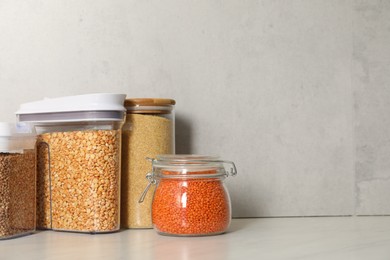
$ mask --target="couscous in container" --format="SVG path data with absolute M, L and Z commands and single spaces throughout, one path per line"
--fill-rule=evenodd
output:
M 151 171 L 151 164 L 145 157 L 155 157 L 159 154 L 173 154 L 175 151 L 175 118 L 174 109 L 175 101 L 171 99 L 151 98 L 134 98 L 125 100 L 125 106 L 127 110 L 126 122 L 123 127 L 122 136 L 122 176 L 121 199 L 121 225 L 125 228 L 152 228 L 151 211 L 151 205 L 153 192 L 149 193 L 142 204 L 138 203 L 139 196 L 147 184 L 145 177 L 145 173 Z

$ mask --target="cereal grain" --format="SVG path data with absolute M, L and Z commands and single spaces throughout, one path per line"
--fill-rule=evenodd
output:
M 147 173 L 151 171 L 151 162 L 145 158 L 153 158 L 160 154 L 171 154 L 173 151 L 173 127 L 172 120 L 159 116 L 144 114 L 128 114 L 126 120 L 123 132 L 122 170 L 121 209 L 121 225 L 125 228 L 152 228 L 151 211 L 151 207 L 154 189 L 154 185 L 146 196 L 143 203 L 137 203 L 148 182 L 145 177 Z
M 16 236 L 31 232 L 35 230 L 35 192 L 36 188 L 35 179 L 36 174 L 35 161 L 35 150 L 27 150 L 23 153 L 17 153 L 13 154 L 9 153 L 0 153 L 0 239 Z

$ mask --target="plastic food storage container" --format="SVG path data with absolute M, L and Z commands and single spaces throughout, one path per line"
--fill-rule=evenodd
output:
M 35 149 L 35 142 L 36 138 L 34 134 L 30 133 L 20 133 L 22 129 L 16 129 L 15 124 L 1 122 L 0 125 L 0 239 L 11 238 L 35 232 L 36 224 L 35 212 L 36 208 L 36 168 L 35 160 L 36 156 Z
M 143 198 L 151 184 L 157 184 L 154 194 L 152 208 L 152 220 L 154 229 L 160 234 L 164 235 L 183 236 L 201 236 L 221 234 L 227 231 L 231 221 L 231 204 L 229 195 L 224 183 L 226 177 L 236 175 L 237 171 L 233 162 L 220 160 L 216 157 L 210 156 L 188 155 L 161 155 L 152 160 L 153 171 L 146 176 L 150 182 L 139 201 L 142 202 Z M 230 165 L 229 171 L 226 171 L 224 165 Z
M 138 204 L 139 197 L 148 182 L 145 178 L 145 174 L 151 170 L 151 164 L 145 157 L 155 157 L 159 154 L 173 154 L 175 151 L 175 120 L 174 109 L 175 101 L 171 99 L 140 98 L 136 99 L 126 99 L 125 106 L 127 110 L 126 122 L 123 128 L 123 140 L 122 145 L 123 149 L 122 160 L 121 219 L 122 228 L 152 228 L 151 213 L 152 192 L 146 196 L 144 203 Z
M 49 99 L 23 104 L 17 114 L 19 121 L 28 123 L 35 127 L 38 135 L 37 142 L 37 166 L 38 170 L 37 183 L 37 227 L 41 229 L 96 233 L 117 231 L 120 226 L 120 172 L 121 150 L 121 128 L 124 120 L 125 112 L 123 104 L 126 95 L 118 94 L 91 94 Z

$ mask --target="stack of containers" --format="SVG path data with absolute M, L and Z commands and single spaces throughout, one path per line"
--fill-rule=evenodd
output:
M 16 128 L 15 124 L 1 122 L 0 125 L 0 239 L 12 238 L 34 232 L 36 227 L 35 209 L 36 199 L 36 175 L 35 160 L 36 156 L 35 151 L 35 134 L 29 133 L 22 133 L 26 129 L 20 128 Z
M 121 223 L 123 228 L 149 228 L 154 227 L 159 234 L 179 236 L 200 236 L 225 233 L 231 223 L 231 204 L 228 192 L 223 182 L 226 177 L 236 175 L 237 171 L 233 162 L 221 160 L 217 157 L 193 155 L 175 155 L 175 130 L 174 99 L 141 98 L 125 100 L 126 94 L 90 94 L 57 98 L 22 104 L 17 114 L 18 124 L 0 123 L 0 239 L 10 238 L 33 232 L 36 228 L 89 233 L 101 233 L 118 231 Z M 226 171 L 225 164 L 230 164 L 230 171 Z
M 40 101 L 22 104 L 17 114 L 18 120 L 34 127 L 38 134 L 37 149 L 37 227 L 41 229 L 49 229 L 65 231 L 96 233 L 111 232 L 119 230 L 120 226 L 120 179 L 121 143 L 121 128 L 124 121 L 125 112 L 124 103 L 125 95 L 119 94 L 91 94 L 50 99 L 45 99 Z

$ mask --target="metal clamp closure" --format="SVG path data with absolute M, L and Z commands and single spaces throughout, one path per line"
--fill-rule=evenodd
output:
M 228 177 L 229 176 L 233 176 L 237 175 L 237 170 L 235 165 L 234 162 L 230 161 L 222 160 L 197 160 L 197 162 L 212 163 L 218 163 L 222 164 L 225 172 L 224 176 Z M 138 203 L 142 203 L 144 200 L 151 186 L 152 185 L 157 183 L 156 179 L 154 177 L 154 168 L 155 170 L 154 163 L 159 160 L 157 160 L 152 158 L 145 158 L 148 160 L 152 162 L 152 172 L 148 173 L 147 172 L 146 178 L 149 182 L 145 189 L 142 193 L 138 201 Z M 225 167 L 226 164 L 230 166 L 230 169 L 227 171 Z
M 138 203 L 142 203 L 144 200 L 148 191 L 150 188 L 152 184 L 156 184 L 157 182 L 153 177 L 153 173 L 149 173 L 146 175 L 146 179 L 147 178 L 149 182 L 145 189 L 141 195 L 138 201 Z

